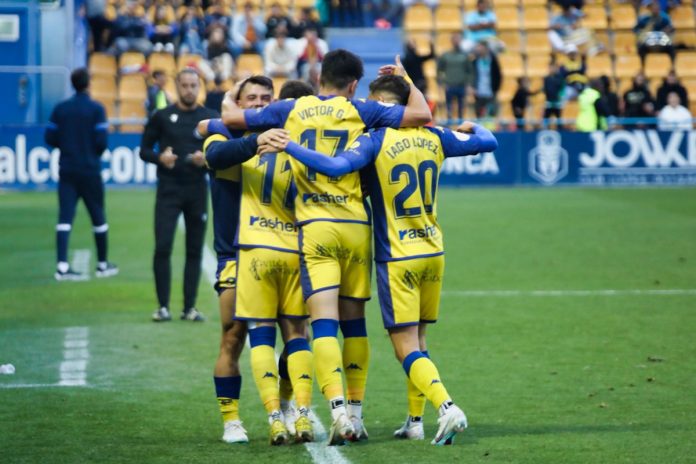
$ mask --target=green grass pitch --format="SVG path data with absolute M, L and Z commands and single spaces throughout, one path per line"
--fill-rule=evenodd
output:
M 445 235 L 448 261 L 439 323 L 431 328 L 429 349 L 451 394 L 469 416 L 470 428 L 450 447 L 432 447 L 426 442 L 396 442 L 390 435 L 406 416 L 404 375 L 383 332 L 377 302 L 370 302 L 368 315 L 372 357 L 365 414 L 370 443 L 342 447 L 339 452 L 351 463 L 455 462 L 514 463 L 658 463 L 696 462 L 696 221 L 696 189 L 562 189 L 470 189 L 441 191 L 439 212 Z M 0 193 L 0 363 L 14 363 L 16 375 L 0 375 L 0 463 L 140 462 L 145 463 L 312 462 L 304 446 L 268 447 L 266 420 L 249 372 L 247 352 L 243 358 L 242 417 L 252 439 L 249 446 L 230 446 L 220 442 L 221 426 L 211 379 L 219 332 L 216 297 L 205 278 L 201 280 L 199 307 L 211 320 L 199 326 L 177 320 L 160 326 L 149 321 L 155 302 L 151 265 L 153 190 L 110 190 L 107 199 L 112 259 L 122 267 L 119 277 L 76 283 L 53 282 L 56 199 L 53 193 Z M 66 326 L 89 327 L 88 388 L 69 387 L 6 388 L 18 384 L 55 384 L 58 380 Z M 79 210 L 70 249 L 93 249 L 91 232 L 83 206 Z M 173 311 L 181 309 L 182 239 L 179 234 L 173 262 Z M 329 425 L 325 404 L 315 391 L 315 409 L 325 426 Z M 428 405 L 425 432 L 430 439 L 435 431 L 435 411 Z M 674 294 L 659 293 L 667 289 L 687 290 Z M 531 292 L 538 290 L 560 290 L 555 294 Z M 621 290 L 615 295 L 599 290 Z

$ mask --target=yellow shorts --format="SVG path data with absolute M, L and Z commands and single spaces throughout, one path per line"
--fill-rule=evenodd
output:
M 214 287 L 219 296 L 225 289 L 232 289 L 236 288 L 236 275 L 237 271 L 236 267 L 237 265 L 236 258 L 227 258 L 223 259 L 218 259 L 218 262 L 216 274 L 216 280 Z
M 238 250 L 237 263 L 236 319 L 241 320 L 264 321 L 276 321 L 279 317 L 296 318 L 304 318 L 308 317 L 303 300 L 300 286 L 299 263 L 299 254 L 263 248 L 252 248 Z
M 339 297 L 362 300 L 370 300 L 371 268 L 371 231 L 369 225 L 357 223 L 316 221 L 301 226 L 299 235 L 300 247 L 302 289 L 305 300 L 315 293 L 328 289 L 339 288 Z
M 438 317 L 441 290 L 444 271 L 444 255 L 419 258 L 406 260 L 377 263 L 377 277 L 378 291 L 384 326 L 386 329 L 404 326 L 417 325 L 421 323 L 435 323 Z

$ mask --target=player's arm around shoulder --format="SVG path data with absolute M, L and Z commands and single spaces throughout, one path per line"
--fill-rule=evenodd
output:
M 454 157 L 476 155 L 476 154 L 495 151 L 498 147 L 497 140 L 491 131 L 480 125 L 469 122 L 464 122 L 455 131 L 441 127 L 427 128 L 439 136 L 442 144 L 445 157 Z

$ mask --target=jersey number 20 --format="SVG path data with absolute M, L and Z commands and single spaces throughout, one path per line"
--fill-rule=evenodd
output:
M 434 201 L 436 196 L 438 177 L 438 166 L 433 160 L 425 160 L 418 165 L 417 170 L 413 165 L 407 164 L 399 164 L 393 167 L 390 174 L 390 183 L 395 184 L 400 184 L 404 174 L 406 178 L 406 184 L 394 198 L 394 211 L 397 218 L 408 217 L 416 217 L 422 214 L 421 206 L 406 207 L 405 204 L 410 197 L 418 190 L 422 201 L 423 208 L 426 214 L 432 214 Z M 427 189 L 428 185 L 428 176 L 430 179 L 430 190 Z

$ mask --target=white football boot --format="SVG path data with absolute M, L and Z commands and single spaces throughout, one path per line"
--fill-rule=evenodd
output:
M 345 413 L 341 413 L 333 422 L 330 429 L 328 445 L 331 446 L 342 445 L 346 444 L 346 440 L 352 440 L 355 433 L 355 431 L 352 423 Z
M 419 420 L 414 421 L 412 417 L 408 416 L 406 420 L 402 426 L 394 432 L 394 437 L 399 439 L 420 440 L 424 440 L 424 430 L 422 418 L 419 418 Z
M 232 444 L 248 444 L 249 440 L 247 434 L 247 432 L 242 425 L 241 420 L 232 420 L 224 423 L 224 432 L 222 438 L 224 442 Z
M 467 419 L 464 413 L 460 408 L 453 404 L 449 404 L 442 415 L 438 419 L 438 430 L 436 436 L 431 442 L 432 445 L 447 445 L 452 444 L 455 435 L 460 432 L 464 431 L 468 426 Z
M 295 422 L 297 421 L 298 417 L 297 411 L 293 402 L 291 401 L 281 401 L 281 410 L 283 414 L 284 419 L 284 423 L 288 432 L 290 436 L 296 436 L 296 431 Z

